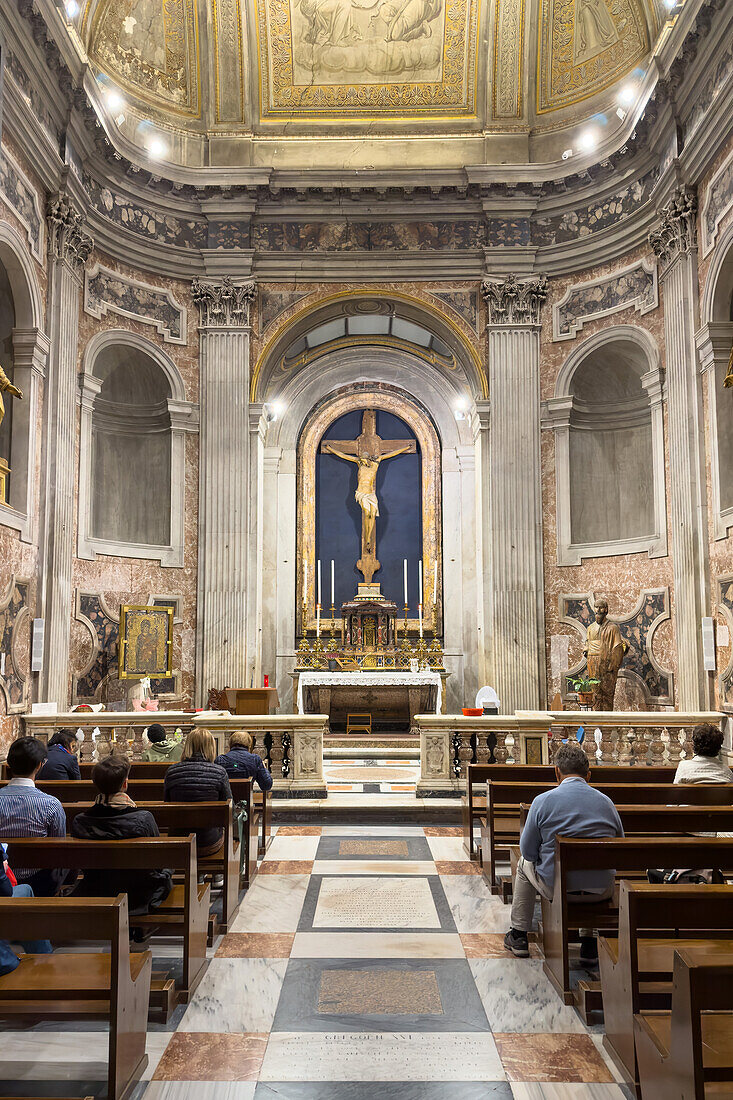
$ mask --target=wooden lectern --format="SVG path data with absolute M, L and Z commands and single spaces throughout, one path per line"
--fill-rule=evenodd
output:
M 276 688 L 271 687 L 237 689 L 227 688 L 225 692 L 230 710 L 233 714 L 243 715 L 270 714 L 279 706 L 279 700 Z

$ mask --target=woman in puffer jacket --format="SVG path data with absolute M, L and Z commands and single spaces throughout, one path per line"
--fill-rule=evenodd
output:
M 208 730 L 196 729 L 188 734 L 183 751 L 181 761 L 170 765 L 166 772 L 164 782 L 164 800 L 175 802 L 225 801 L 233 798 L 227 774 L 223 767 L 215 763 L 216 749 L 213 737 Z M 223 829 L 213 827 L 196 830 L 198 856 L 212 856 L 221 845 L 223 838 Z

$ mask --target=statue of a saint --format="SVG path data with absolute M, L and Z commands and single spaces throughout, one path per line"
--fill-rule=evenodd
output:
M 618 673 L 628 646 L 622 639 L 619 626 L 608 619 L 608 601 L 600 598 L 595 605 L 595 622 L 590 625 L 587 631 L 587 646 L 584 653 L 587 658 L 588 677 L 600 681 L 595 691 L 593 709 L 599 711 L 612 711 Z
M 23 397 L 22 391 L 15 386 L 10 380 L 0 364 L 0 425 L 2 424 L 5 413 L 5 408 L 3 400 L 3 391 L 12 396 L 22 399 Z

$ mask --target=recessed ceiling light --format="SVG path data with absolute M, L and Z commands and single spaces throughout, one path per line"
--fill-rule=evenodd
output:
M 597 137 L 594 131 L 590 130 L 587 130 L 579 135 L 578 142 L 578 147 L 583 151 L 592 151 L 597 146 Z
M 107 106 L 112 113 L 119 112 L 124 105 L 122 97 L 116 90 L 110 89 L 107 93 L 106 98 Z
M 65 8 L 67 16 L 72 19 L 75 18 L 79 11 L 79 6 L 76 0 L 65 0 Z
M 623 108 L 619 107 L 616 111 L 617 117 L 622 121 L 624 121 L 627 115 L 627 112 Z
M 617 102 L 623 106 L 629 106 L 634 100 L 636 93 L 635 87 L 631 84 L 627 84 L 620 89 L 617 96 Z
M 160 159 L 166 155 L 167 147 L 161 138 L 152 138 L 148 144 L 148 154 L 154 159 Z

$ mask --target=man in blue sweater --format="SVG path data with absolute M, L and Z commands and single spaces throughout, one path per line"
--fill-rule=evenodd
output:
M 545 898 L 552 900 L 554 884 L 555 835 L 582 838 L 623 836 L 623 828 L 616 807 L 606 795 L 589 786 L 590 768 L 586 754 L 578 744 L 570 743 L 559 747 L 554 763 L 559 786 L 533 800 L 520 840 L 521 855 L 514 880 L 511 927 L 504 940 L 505 947 L 518 958 L 529 957 L 528 933 L 533 927 L 534 909 L 538 893 Z M 575 901 L 596 902 L 612 896 L 615 876 L 613 870 L 577 871 L 569 879 L 569 893 Z M 597 960 L 597 945 L 591 929 L 581 931 L 581 962 L 593 965 Z

